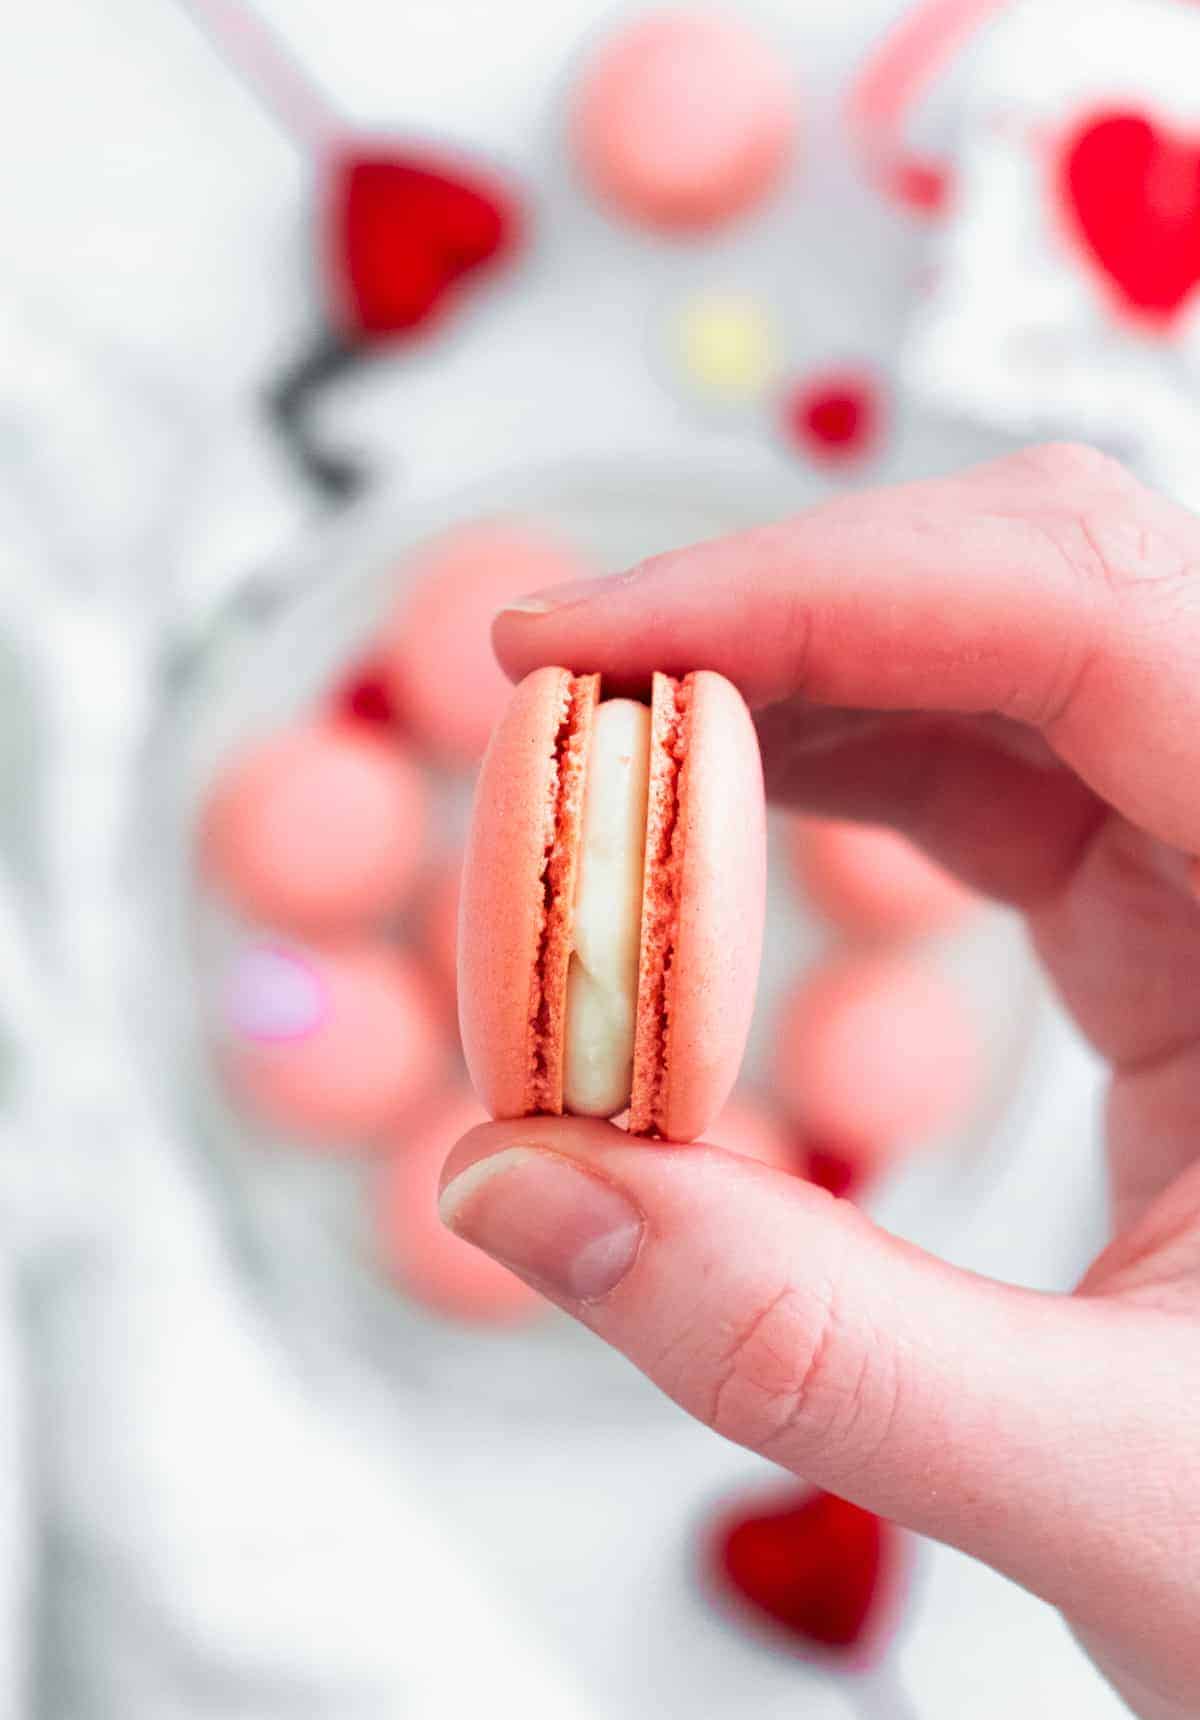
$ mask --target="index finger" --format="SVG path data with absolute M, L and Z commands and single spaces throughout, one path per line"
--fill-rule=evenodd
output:
M 546 592 L 497 618 L 493 634 L 500 659 L 513 675 L 549 661 L 604 673 L 614 688 L 637 687 L 657 668 L 676 673 L 703 666 L 721 670 L 758 706 L 801 695 L 809 704 L 874 710 L 993 713 L 1031 724 L 1098 794 L 1153 834 L 1190 849 L 1200 847 L 1200 796 L 1193 787 L 1200 751 L 1200 527 L 1194 516 L 1150 492 L 1115 462 L 1085 447 L 1040 448 L 954 476 L 839 498 L 788 521 L 662 556 L 608 580 Z

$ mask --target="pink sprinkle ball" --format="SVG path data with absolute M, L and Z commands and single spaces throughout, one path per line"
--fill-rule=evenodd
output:
M 684 9 L 656 12 L 623 26 L 601 47 L 579 83 L 573 117 L 573 143 L 582 174 L 594 194 L 632 222 L 663 231 L 684 233 L 709 230 L 752 208 L 778 183 L 793 151 L 796 129 L 796 95 L 779 57 L 744 20 L 732 13 Z
M 388 1153 L 378 1190 L 377 1220 L 381 1252 L 391 1273 L 409 1294 L 437 1312 L 472 1323 L 511 1323 L 530 1317 L 542 1307 L 541 1299 L 524 1282 L 442 1226 L 436 1207 L 441 1168 L 458 1137 L 489 1118 L 472 1094 L 457 1088 L 437 1093 L 390 1132 Z
M 394 912 L 402 904 L 420 864 L 427 812 L 427 786 L 417 765 L 398 742 L 342 723 L 314 721 L 290 728 L 248 748 L 227 767 L 214 788 L 202 820 L 201 843 L 204 865 L 236 907 L 264 924 L 317 936 L 357 930 Z
M 410 959 L 384 945 L 374 943 L 305 953 L 303 963 L 323 1001 L 320 1016 L 303 1035 L 267 1038 L 260 1032 L 246 1033 L 244 1020 L 231 1020 L 232 1041 L 227 1050 L 227 1068 L 235 1089 L 263 1119 L 285 1132 L 307 1140 L 330 1142 L 371 1142 L 427 1092 L 443 1068 L 448 1049 L 440 1028 L 436 1005 L 423 971 Z
M 779 1020 L 775 1044 L 775 1086 L 785 1104 L 809 1134 L 843 1141 L 885 1144 L 891 1157 L 962 1121 L 977 1097 L 982 1069 L 982 1045 L 964 999 L 951 984 L 926 966 L 897 956 L 843 954 L 813 971 L 793 992 Z
M 740 1156 L 750 1158 L 775 1169 L 794 1172 L 801 1168 L 793 1148 L 792 1133 L 785 1118 L 759 1098 L 744 1092 L 735 1092 L 727 1102 L 720 1114 L 706 1132 L 706 1138 L 712 1143 Z
M 903 836 L 885 827 L 830 820 L 796 820 L 789 831 L 791 856 L 796 875 L 811 905 L 845 934 L 868 939 L 896 939 L 933 934 L 954 927 L 978 905 L 977 898 Z
M 590 570 L 578 554 L 547 533 L 513 522 L 496 521 L 460 526 L 431 541 L 415 554 L 402 573 L 409 586 L 383 646 L 391 695 L 410 736 L 433 761 L 453 769 L 472 768 L 482 756 L 492 729 L 511 695 L 511 685 L 495 660 L 491 643 L 491 623 L 497 611 L 534 590 L 585 576 Z

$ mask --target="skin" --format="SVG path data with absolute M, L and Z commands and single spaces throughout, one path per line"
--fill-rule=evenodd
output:
M 602 587 L 565 587 L 496 622 L 497 654 L 513 677 L 545 662 L 583 662 L 604 673 L 606 690 L 642 691 L 652 666 L 677 673 L 699 662 L 729 675 L 757 713 L 770 792 L 787 805 L 895 825 L 971 886 L 1018 907 L 1065 1003 L 1112 1070 L 1106 1125 L 1115 1235 L 1072 1294 L 1037 1294 L 965 1273 L 882 1233 L 845 1201 L 712 1147 L 646 1148 L 603 1123 L 552 1118 L 481 1126 L 459 1143 L 447 1167 L 449 1219 L 459 1233 L 522 1265 L 530 1281 L 631 1359 L 684 1407 L 719 1431 L 818 1484 L 981 1557 L 1062 1609 L 1098 1665 L 1146 1720 L 1184 1720 L 1200 1703 L 1200 908 L 1190 888 L 1191 857 L 1200 852 L 1200 523 L 1093 450 L 1055 445 L 946 478 L 840 499 L 777 526 L 659 558 Z M 609 1243 L 582 1257 L 603 1216 Z

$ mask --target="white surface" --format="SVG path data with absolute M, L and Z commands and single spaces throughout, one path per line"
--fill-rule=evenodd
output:
M 65 762 L 44 781 L 45 826 L 26 820 L 24 862 L 53 894 L 59 966 L 76 1001 L 58 1020 L 54 1067 L 0 1179 L 12 1272 L 4 1275 L 0 1480 L 21 1502 L 0 1512 L 0 1706 L 16 1715 L 25 1661 L 38 1683 L 37 1713 L 63 1720 L 155 1720 L 214 1715 L 545 1715 L 842 1716 L 884 1710 L 719 1625 L 686 1581 L 688 1536 L 706 1506 L 766 1468 L 649 1401 L 629 1426 L 588 1417 L 523 1430 L 464 1394 L 414 1394 L 398 1426 L 393 1407 L 330 1399 L 323 1375 L 301 1376 L 262 1326 L 217 1200 L 164 1108 L 130 1090 L 136 1053 L 117 977 L 140 931 L 120 827 L 151 684 L 145 640 L 164 604 L 185 617 L 295 534 L 311 509 L 256 426 L 257 389 L 309 331 L 306 168 L 168 0 L 42 0 L 6 24 L 0 127 L 9 174 L 0 255 L 0 551 L 13 628 L 44 614 L 52 589 L 103 590 L 106 599 L 47 636 L 57 702 L 44 721 Z M 656 339 L 652 306 L 725 273 L 724 248 L 665 256 L 578 206 L 553 167 L 540 193 L 546 241 L 512 290 L 435 355 L 398 356 L 329 403 L 329 430 L 420 487 L 551 450 L 688 443 L 716 457 L 736 445 L 733 430 L 692 420 L 630 338 Z M 272 0 L 269 10 L 355 118 L 496 148 L 521 171 L 552 161 L 556 102 L 596 7 L 581 0 L 454 0 L 385 8 L 374 0 Z M 804 174 L 786 200 L 787 246 L 755 226 L 738 270 L 782 312 L 793 363 L 893 352 L 921 243 L 852 184 L 831 117 L 849 67 L 892 3 L 770 9 L 808 100 Z M 934 1548 L 900 1657 L 912 1709 L 927 1720 L 1072 1714 L 1100 1720 L 1119 1711 L 1046 1609 L 955 1555 Z M 1049 1108 L 1030 1114 L 1022 1150 L 954 1253 L 973 1265 L 1039 1285 L 1070 1283 L 1099 1234 L 1092 1070 L 1066 1039 L 1047 1064 Z M 906 416 L 884 470 L 928 470 L 977 455 L 988 438 Z

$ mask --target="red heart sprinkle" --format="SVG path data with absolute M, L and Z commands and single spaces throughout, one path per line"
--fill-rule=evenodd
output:
M 718 1525 L 712 1545 L 713 1563 L 722 1582 L 773 1624 L 807 1643 L 840 1653 L 863 1649 L 870 1637 L 875 1650 L 882 1646 L 884 1618 L 900 1569 L 900 1536 L 894 1525 L 855 1505 L 823 1491 L 798 1497 L 791 1493 L 783 1505 L 758 1512 L 736 1511 Z
M 517 247 L 521 222 L 516 204 L 506 191 L 482 176 L 428 160 L 366 150 L 345 153 L 333 165 L 328 215 L 327 262 L 337 318 L 349 335 L 377 339 L 404 334 L 427 325 L 445 310 L 450 291 L 466 276 L 493 266 Z
M 1179 138 L 1136 111 L 1117 111 L 1090 116 L 1066 137 L 1060 158 L 1057 189 L 1069 226 L 1113 290 L 1119 311 L 1159 325 L 1160 332 L 1183 307 L 1200 281 L 1200 145 Z
M 351 674 L 335 692 L 333 702 L 334 716 L 365 726 L 390 729 L 396 727 L 398 715 L 391 693 L 387 677 L 382 668 L 367 663 Z
M 803 1173 L 808 1181 L 826 1190 L 836 1197 L 850 1199 L 861 1190 L 867 1179 L 862 1154 L 848 1153 L 836 1144 L 815 1140 L 805 1144 L 801 1157 Z
M 791 440 L 817 462 L 827 464 L 850 462 L 869 454 L 879 438 L 882 420 L 881 393 L 872 376 L 862 371 L 838 371 L 815 376 L 798 383 L 786 396 L 783 405 L 783 424 Z

